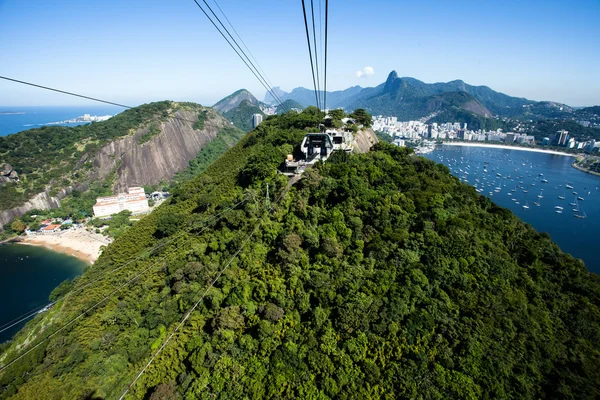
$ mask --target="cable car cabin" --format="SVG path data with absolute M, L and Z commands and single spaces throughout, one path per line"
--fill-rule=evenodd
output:
M 325 161 L 331 154 L 334 149 L 334 144 L 331 136 L 327 133 L 307 133 L 305 136 L 301 145 L 301 151 L 304 153 L 307 165 L 313 164 L 318 161 Z
M 354 143 L 354 137 L 352 132 L 339 132 L 335 130 L 328 130 L 324 133 L 309 133 L 305 135 L 301 145 L 301 150 L 305 158 L 304 160 L 294 160 L 292 155 L 288 155 L 283 168 L 282 173 L 289 176 L 303 173 L 307 167 L 319 161 L 326 161 L 333 151 L 339 151 L 352 152 Z

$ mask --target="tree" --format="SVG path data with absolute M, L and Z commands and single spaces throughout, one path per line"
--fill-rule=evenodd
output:
M 373 120 L 372 122 L 372 117 L 365 109 L 359 108 L 354 111 L 354 112 L 350 114 L 350 117 L 356 120 L 360 124 L 361 124 L 366 128 L 368 128 L 372 126 Z
M 11 224 L 11 229 L 18 234 L 19 234 L 23 233 L 26 228 L 26 226 L 24 222 L 17 218 Z
M 35 221 L 29 225 L 29 229 L 32 231 L 36 231 L 40 229 L 41 226 L 39 222 Z
M 157 220 L 156 231 L 158 237 L 167 237 L 173 234 L 178 231 L 180 225 L 183 219 L 181 215 L 175 214 L 164 214 L 159 216 Z

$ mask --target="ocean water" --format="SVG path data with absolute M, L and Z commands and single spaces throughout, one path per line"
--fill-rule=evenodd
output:
M 49 123 L 64 121 L 71 119 L 87 114 L 100 116 L 107 115 L 115 115 L 123 111 L 123 108 L 114 106 L 104 105 L 93 105 L 91 106 L 61 107 L 6 107 L 0 106 L 0 136 L 2 136 L 48 125 L 53 125 Z M 73 123 L 69 124 L 59 124 L 66 126 L 73 126 L 80 125 L 83 123 Z
M 507 149 L 496 149 L 480 147 L 454 146 L 438 146 L 436 150 L 426 155 L 426 157 L 449 167 L 455 176 L 481 190 L 480 194 L 487 196 L 497 204 L 510 210 L 520 218 L 540 232 L 547 232 L 562 250 L 584 261 L 589 271 L 600 274 L 600 259 L 598 245 L 598 237 L 600 233 L 600 177 L 585 173 L 571 167 L 572 157 Z M 575 214 L 587 216 L 582 219 L 574 217 Z M 497 186 L 501 188 L 499 192 L 494 191 Z M 569 183 L 574 189 L 566 188 Z M 543 183 L 541 179 L 546 179 L 548 183 Z M 576 200 L 580 195 L 584 200 Z M 524 204 L 530 208 L 523 208 Z M 572 210 L 579 209 L 578 213 Z
M 74 257 L 54 252 L 41 247 L 15 244 L 0 245 L 0 305 L 0 330 L 4 329 L 5 324 L 32 310 L 47 304 L 49 295 L 56 286 L 66 279 L 71 279 L 83 273 L 86 263 Z M 20 324 L 0 333 L 0 343 L 9 340 L 26 322 Z

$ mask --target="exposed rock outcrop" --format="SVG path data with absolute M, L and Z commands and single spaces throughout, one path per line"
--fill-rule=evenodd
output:
M 216 137 L 220 129 L 230 124 L 213 110 L 209 109 L 203 130 L 195 130 L 191 127 L 197 119 L 197 113 L 189 111 L 178 111 L 175 115 L 176 119 L 172 118 L 161 124 L 159 133 L 154 136 L 148 141 L 140 145 L 138 143 L 141 137 L 148 133 L 148 128 L 140 129 L 133 135 L 112 142 L 103 147 L 94 157 L 93 162 L 95 173 L 94 179 L 103 179 L 112 171 L 116 169 L 117 179 L 113 188 L 113 192 L 123 192 L 130 186 L 152 185 L 167 182 L 178 172 L 186 168 L 204 146 Z
M 379 142 L 379 141 L 375 133 L 372 129 L 364 129 L 366 130 L 361 130 L 356 133 L 355 138 L 354 149 L 355 147 L 355 152 L 360 153 L 365 153 L 369 152 L 373 145 Z
M 79 167 L 92 159 L 93 167 L 85 181 L 78 186 L 77 190 L 86 190 L 90 182 L 103 180 L 116 170 L 117 178 L 113 187 L 113 192 L 125 192 L 129 186 L 152 185 L 167 182 L 178 172 L 186 168 L 204 146 L 214 139 L 223 127 L 230 126 L 229 122 L 212 109 L 206 109 L 206 119 L 202 130 L 193 130 L 193 125 L 198 119 L 198 112 L 180 110 L 158 126 L 160 131 L 140 145 L 140 139 L 151 131 L 149 126 L 141 128 L 129 135 L 113 141 L 105 145 L 94 155 L 85 154 L 76 166 Z M 58 190 L 56 195 L 50 196 L 49 192 L 52 188 L 48 187 L 46 191 L 38 194 L 22 205 L 0 213 L 0 228 L 14 219 L 33 209 L 43 210 L 60 207 L 60 202 L 74 189 L 70 187 Z M 0 184 L 5 180 L 11 181 L 19 177 L 9 164 L 5 164 L 0 167 Z
M 5 163 L 0 166 L 0 186 L 2 186 L 7 183 L 14 182 L 18 182 L 19 178 L 18 174 L 9 163 Z
M 45 210 L 59 207 L 61 200 L 71 193 L 73 189 L 71 187 L 67 187 L 58 191 L 53 197 L 46 191 L 38 194 L 22 205 L 2 212 L 0 214 L 0 232 L 4 230 L 3 226 L 11 222 L 14 218 L 18 218 L 27 212 L 34 209 L 41 210 Z

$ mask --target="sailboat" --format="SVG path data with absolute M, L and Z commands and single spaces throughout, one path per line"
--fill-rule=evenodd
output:
M 538 196 L 537 197 L 541 199 L 542 197 L 543 199 L 543 188 L 542 190 Z
M 529 209 L 530 208 L 527 202 L 526 203 L 526 204 L 521 207 L 524 209 Z
M 573 187 L 571 183 L 570 181 L 567 185 L 564 186 L 569 189 L 573 189 Z
M 562 200 L 566 199 L 565 198 L 565 192 L 561 197 L 559 194 L 558 198 Z
M 577 201 L 577 199 L 575 202 L 576 206 L 577 207 L 573 209 L 573 212 L 577 212 L 575 213 L 579 212 L 579 205 Z
M 542 206 L 541 205 L 541 203 L 539 202 L 534 202 L 533 204 L 538 207 Z
M 586 216 L 585 212 L 582 214 L 574 214 L 574 217 L 578 218 L 583 219 L 587 218 L 587 214 Z

